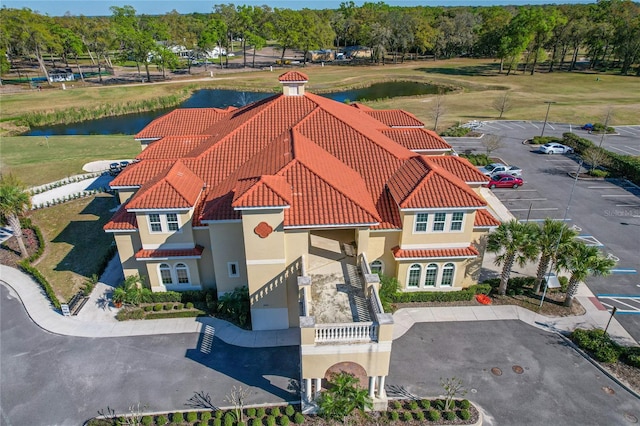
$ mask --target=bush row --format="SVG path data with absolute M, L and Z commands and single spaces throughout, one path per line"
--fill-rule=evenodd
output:
M 392 302 L 400 303 L 421 302 L 441 302 L 464 301 L 468 301 L 472 300 L 476 294 L 487 294 L 491 291 L 491 286 L 486 284 L 480 284 L 476 285 L 473 285 L 463 290 L 443 292 L 435 291 L 403 292 L 396 292 L 392 297 Z
M 604 332 L 604 330 L 596 329 L 587 330 L 583 329 L 575 329 L 571 335 L 571 339 L 581 348 L 591 353 L 598 361 L 608 363 L 613 363 L 619 360 L 640 369 L 640 347 L 625 347 L 618 344 L 610 339 L 609 335 Z
M 613 175 L 619 177 L 624 177 L 636 184 L 640 185 L 640 158 L 628 155 L 622 155 L 608 151 L 603 148 L 597 147 L 594 143 L 587 139 L 581 138 L 573 133 L 563 133 L 563 143 L 568 146 L 572 147 L 579 154 L 583 154 L 588 149 L 600 150 L 605 156 L 608 170 Z
M 474 154 L 468 153 L 470 154 L 463 154 L 459 156 L 465 158 L 468 160 L 475 166 L 484 166 L 490 164 L 491 162 L 490 158 L 485 154 Z
M 21 218 L 20 220 L 21 228 L 26 229 L 31 229 L 35 233 L 37 241 L 37 245 L 38 247 L 36 251 L 27 258 L 27 262 L 32 263 L 40 257 L 44 251 L 44 241 L 43 236 L 40 230 L 37 226 L 33 224 L 30 218 Z
M 45 192 L 50 190 L 56 188 L 72 183 L 78 182 L 99 176 L 103 173 L 97 172 L 89 174 L 82 175 L 72 176 L 65 179 L 47 184 L 30 189 L 29 193 L 31 196 Z
M 34 267 L 29 264 L 28 258 L 17 263 L 21 270 L 30 275 L 38 282 L 43 289 L 53 305 L 57 309 L 61 309 L 60 303 L 53 289 L 49 283 L 43 275 Z
M 36 210 L 44 208 L 50 207 L 70 201 L 91 196 L 99 193 L 108 192 L 107 188 L 99 188 L 88 191 L 80 191 L 76 193 L 63 196 L 56 199 L 35 205 L 32 206 L 32 210 Z
M 530 144 L 541 145 L 548 143 L 555 142 L 561 142 L 562 140 L 557 137 L 553 136 L 535 136 L 530 142 Z
M 116 316 L 116 319 L 120 321 L 132 320 L 153 319 L 186 318 L 189 318 L 202 316 L 206 316 L 208 314 L 202 310 L 186 308 L 188 310 L 177 309 L 171 308 L 164 310 L 164 307 L 158 311 L 154 310 L 148 311 L 143 308 L 127 308 L 120 310 Z
M 467 135 L 472 130 L 468 127 L 466 127 L 455 126 L 449 128 L 440 133 L 441 136 L 450 137 L 462 137 Z

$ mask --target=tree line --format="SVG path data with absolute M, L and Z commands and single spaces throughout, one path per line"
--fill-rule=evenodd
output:
M 349 46 L 367 46 L 370 50 L 370 61 L 378 63 L 403 61 L 408 55 L 444 59 L 463 56 L 489 58 L 500 61 L 500 72 L 512 73 L 518 71 L 532 74 L 542 69 L 551 72 L 558 69 L 574 70 L 581 54 L 588 58 L 588 67 L 595 70 L 618 69 L 623 76 L 633 72 L 640 76 L 640 4 L 627 0 L 600 0 L 592 4 L 525 6 L 459 7 L 396 7 L 380 2 L 357 5 L 352 1 L 342 3 L 338 9 L 313 10 L 307 9 L 298 10 L 217 3 L 211 13 L 178 14 L 175 10 L 160 16 L 141 15 L 131 6 L 111 6 L 111 16 L 93 17 L 68 15 L 51 18 L 28 9 L 0 8 L 0 49 L 5 50 L 0 57 L 2 75 L 9 72 L 15 60 L 26 57 L 35 58 L 48 81 L 47 60 L 54 62 L 59 58 L 66 64 L 74 64 L 79 68 L 78 58 L 88 56 L 97 69 L 113 66 L 113 62 L 132 61 L 149 76 L 149 63 L 155 63 L 161 70 L 179 68 L 178 58 L 168 47 L 181 46 L 198 54 L 217 47 L 230 52 L 235 46 L 242 54 L 242 67 L 255 66 L 256 52 L 270 41 L 277 43 L 283 60 L 287 51 L 297 49 L 304 53 L 321 48 L 340 49 Z M 186 64 L 190 73 L 193 57 L 187 57 Z

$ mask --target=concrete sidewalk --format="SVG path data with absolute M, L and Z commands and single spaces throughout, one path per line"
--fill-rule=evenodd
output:
M 299 330 L 295 328 L 272 331 L 250 331 L 241 329 L 225 321 L 210 317 L 117 322 L 113 317 L 117 311 L 107 303 L 101 305 L 105 315 L 89 314 L 66 317 L 55 310 L 37 283 L 27 275 L 16 269 L 0 264 L 0 282 L 9 288 L 11 295 L 20 299 L 31 319 L 40 327 L 53 333 L 74 336 L 99 338 L 180 333 L 198 333 L 203 331 L 214 335 L 229 344 L 244 347 L 270 347 L 299 345 Z M 590 300 L 590 293 L 586 286 L 582 284 L 577 298 L 587 311 L 581 316 L 549 318 L 517 306 L 489 306 L 414 308 L 400 309 L 394 315 L 394 340 L 408 331 L 414 323 L 429 322 L 512 320 L 519 320 L 539 328 L 551 331 L 570 331 L 577 327 L 588 328 L 603 328 L 609 319 L 609 312 L 600 310 Z M 611 322 L 608 331 L 612 338 L 622 344 L 637 345 L 635 341 L 620 325 L 614 318 Z M 103 288 L 108 289 L 109 285 L 102 282 Z M 100 292 L 97 287 L 93 293 Z M 108 299 L 108 294 L 102 295 Z

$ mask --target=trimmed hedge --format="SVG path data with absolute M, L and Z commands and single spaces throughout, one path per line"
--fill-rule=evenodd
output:
M 183 310 L 182 311 L 178 311 L 150 312 L 146 314 L 145 319 L 158 319 L 181 318 L 198 317 L 207 315 L 206 312 L 199 310 L 193 310 L 189 311 Z
M 397 292 L 391 296 L 391 301 L 398 303 L 425 302 L 441 302 L 464 301 L 472 301 L 476 294 L 489 294 L 492 286 L 485 284 L 479 284 L 477 285 L 473 285 L 463 290 L 457 291 L 449 291 L 445 292 L 433 291 L 405 292 Z
M 43 275 L 34 267 L 29 264 L 28 259 L 26 259 L 18 263 L 18 266 L 26 273 L 32 276 L 40 285 L 43 289 L 53 305 L 57 309 L 61 309 L 60 303 L 54 291 L 49 283 Z
M 440 133 L 441 136 L 450 137 L 462 137 L 466 135 L 471 132 L 471 129 L 468 127 L 455 126 L 447 129 Z
M 26 229 L 31 229 L 35 233 L 38 244 L 37 250 L 26 259 L 30 264 L 36 260 L 41 256 L 44 251 L 44 239 L 42 234 L 40 230 L 37 226 L 33 224 L 30 218 L 20 218 L 20 224 L 21 228 Z
M 530 143 L 533 144 L 538 145 L 542 145 L 548 143 L 554 142 L 558 142 L 558 143 L 562 141 L 560 138 L 552 136 L 542 136 L 544 137 L 538 136 L 534 136 Z

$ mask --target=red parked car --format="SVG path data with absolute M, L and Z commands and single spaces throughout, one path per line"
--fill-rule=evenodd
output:
M 505 174 L 501 174 L 491 177 L 490 181 L 485 185 L 492 189 L 497 187 L 500 188 L 517 188 L 523 185 L 523 179 L 519 177 L 514 176 Z

